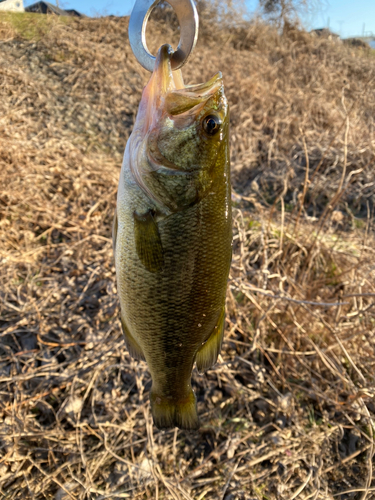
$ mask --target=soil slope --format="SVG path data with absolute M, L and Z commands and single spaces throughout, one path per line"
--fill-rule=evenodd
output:
M 228 290 L 226 332 L 222 353 L 217 364 L 203 376 L 194 371 L 193 378 L 202 425 L 198 432 L 158 431 L 153 427 L 149 406 L 150 377 L 145 363 L 130 359 L 121 334 L 111 242 L 111 227 L 122 154 L 134 120 L 146 76 L 129 49 L 126 18 L 74 19 L 28 14 L 0 15 L 0 492 L 8 499 L 111 499 L 127 498 L 216 500 L 293 499 L 371 499 L 375 490 L 373 473 L 375 401 L 375 283 L 373 217 L 375 194 L 374 166 L 375 154 L 375 58 L 372 50 L 352 47 L 287 26 L 282 34 L 260 22 L 242 23 L 218 22 L 205 12 L 196 51 L 184 70 L 185 81 L 198 84 L 222 70 L 231 112 L 231 149 L 234 215 L 234 252 Z M 154 19 L 147 30 L 152 51 L 164 42 L 178 40 L 178 30 Z

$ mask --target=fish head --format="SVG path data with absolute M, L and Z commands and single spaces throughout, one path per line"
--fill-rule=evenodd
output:
M 174 211 L 196 203 L 211 191 L 214 185 L 220 182 L 224 177 L 225 164 L 228 160 L 228 145 L 229 111 L 224 89 L 221 72 L 206 83 L 184 86 L 181 70 L 172 71 L 170 62 L 171 50 L 170 45 L 165 45 L 160 48 L 156 59 L 154 71 L 149 82 L 144 90 L 137 118 L 138 131 L 142 138 L 142 156 L 137 155 L 136 176 L 150 197 L 157 198 Z

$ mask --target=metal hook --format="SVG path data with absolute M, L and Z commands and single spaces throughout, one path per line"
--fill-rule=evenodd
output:
M 182 67 L 186 62 L 196 44 L 198 33 L 198 14 L 193 0 L 167 0 L 174 10 L 178 18 L 180 26 L 180 41 L 177 50 L 171 55 L 171 64 L 172 70 L 176 70 Z M 131 47 L 134 54 L 140 64 L 147 70 L 153 72 L 156 58 L 149 52 L 146 42 L 146 25 L 150 14 L 152 10 L 161 0 L 136 0 L 133 10 L 130 16 L 128 34 Z

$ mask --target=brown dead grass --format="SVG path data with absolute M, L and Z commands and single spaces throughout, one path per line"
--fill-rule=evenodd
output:
M 0 492 L 8 499 L 113 499 L 128 498 L 216 500 L 259 499 L 374 499 L 375 483 L 373 476 L 375 396 L 374 176 L 375 59 L 372 54 L 290 28 L 281 35 L 261 22 L 215 27 L 206 16 L 196 52 L 184 70 L 186 81 L 198 83 L 222 70 L 232 114 L 232 163 L 234 191 L 234 256 L 228 292 L 226 336 L 219 363 L 204 376 L 193 373 L 202 425 L 200 432 L 158 431 L 152 426 L 148 395 L 151 380 L 145 364 L 128 357 L 120 330 L 110 234 L 121 158 L 147 75 L 136 63 L 127 43 L 127 19 L 78 20 L 67 24 L 56 19 L 34 38 L 21 25 L 0 17 L 0 265 Z M 152 48 L 177 37 L 168 28 L 154 23 L 151 27 Z

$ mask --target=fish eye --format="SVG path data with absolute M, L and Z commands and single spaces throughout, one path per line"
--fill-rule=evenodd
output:
M 211 114 L 205 117 L 202 122 L 203 129 L 206 134 L 210 136 L 214 136 L 220 129 L 222 122 L 218 116 Z

